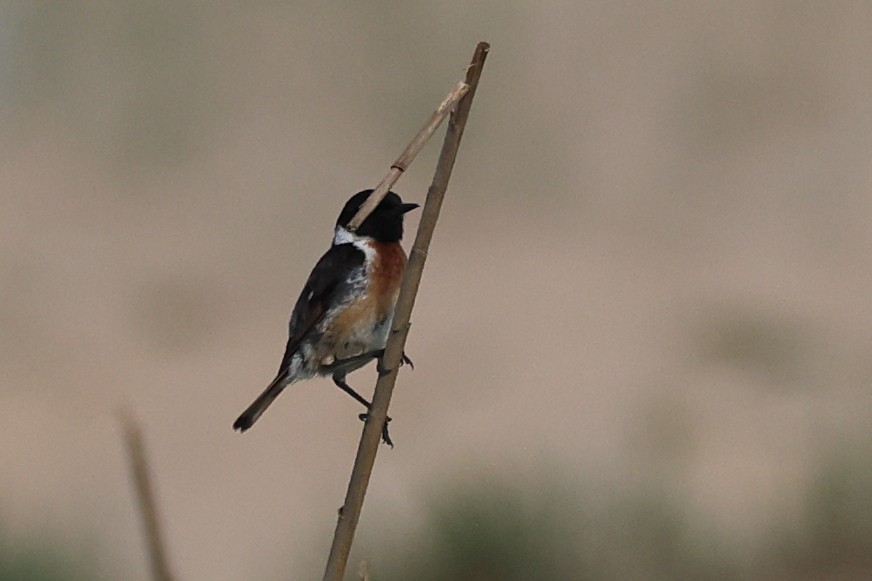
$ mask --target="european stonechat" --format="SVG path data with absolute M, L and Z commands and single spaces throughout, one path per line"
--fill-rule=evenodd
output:
M 344 206 L 336 222 L 332 245 L 316 264 L 295 304 L 290 320 L 287 345 L 276 377 L 234 423 L 233 428 L 242 432 L 250 428 L 288 384 L 318 376 L 331 375 L 335 384 L 369 409 L 371 404 L 346 383 L 346 375 L 383 355 L 407 259 L 401 244 L 404 215 L 419 206 L 413 203 L 404 203 L 397 194 L 390 191 L 354 233 L 346 227 L 373 190 L 364 190 L 351 197 Z M 391 445 L 386 422 L 381 436 L 385 443 Z M 412 363 L 404 354 L 403 361 Z

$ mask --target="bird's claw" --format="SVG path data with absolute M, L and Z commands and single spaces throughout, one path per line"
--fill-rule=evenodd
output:
M 391 371 L 387 369 L 382 365 L 383 361 L 384 351 L 382 350 L 379 355 L 376 363 L 378 375 L 383 375 Z M 414 369 L 414 364 L 412 360 L 403 352 L 399 366 L 401 368 L 404 364 L 408 364 L 413 371 Z
M 381 437 L 382 442 L 388 445 L 392 448 L 395 447 L 389 435 L 388 429 L 388 425 L 392 418 L 386 416 L 386 420 L 382 428 Z M 360 420 L 366 422 L 369 418 L 369 413 L 362 413 L 358 415 Z

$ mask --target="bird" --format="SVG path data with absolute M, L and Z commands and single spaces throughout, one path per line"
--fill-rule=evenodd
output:
M 318 261 L 309 276 L 294 306 L 289 323 L 289 337 L 276 377 L 233 424 L 233 429 L 245 433 L 287 386 L 301 380 L 330 375 L 337 386 L 369 410 L 371 404 L 347 384 L 346 375 L 383 356 L 408 256 L 400 244 L 403 234 L 404 215 L 420 206 L 414 203 L 404 203 L 398 194 L 390 191 L 354 232 L 347 225 L 374 190 L 368 189 L 354 194 L 345 204 L 336 221 L 331 246 Z M 382 441 L 393 447 L 387 428 L 388 418 L 382 429 Z M 412 365 L 411 360 L 403 353 L 403 362 Z

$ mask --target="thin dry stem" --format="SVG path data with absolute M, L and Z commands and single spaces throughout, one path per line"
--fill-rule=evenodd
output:
M 459 82 L 446 97 L 433 113 L 424 126 L 392 165 L 389 172 L 381 181 L 346 227 L 350 230 L 355 231 L 378 205 L 408 167 L 453 107 L 469 90 L 469 86 L 464 82 Z
M 341 581 L 344 573 L 375 459 L 410 325 L 410 319 L 427 254 L 473 99 L 490 45 L 482 41 L 477 47 L 466 76 L 467 91 L 451 115 L 434 177 L 430 187 L 400 293 L 382 364 L 385 371 L 380 374 L 358 449 L 344 504 L 341 510 L 324 576 L 324 581 Z
M 161 530 L 149 467 L 146 456 L 141 430 L 134 418 L 126 413 L 122 413 L 122 422 L 124 429 L 124 437 L 129 459 L 132 476 L 147 544 L 147 550 L 152 576 L 155 581 L 173 581 L 174 577 L 170 569 Z

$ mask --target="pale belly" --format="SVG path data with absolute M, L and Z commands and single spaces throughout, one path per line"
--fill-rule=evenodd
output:
M 332 321 L 324 335 L 326 340 L 322 341 L 323 350 L 319 358 L 322 365 L 330 365 L 339 360 L 347 359 L 384 349 L 389 334 L 393 312 L 393 304 L 379 304 L 375 301 L 362 300 L 348 307 Z

